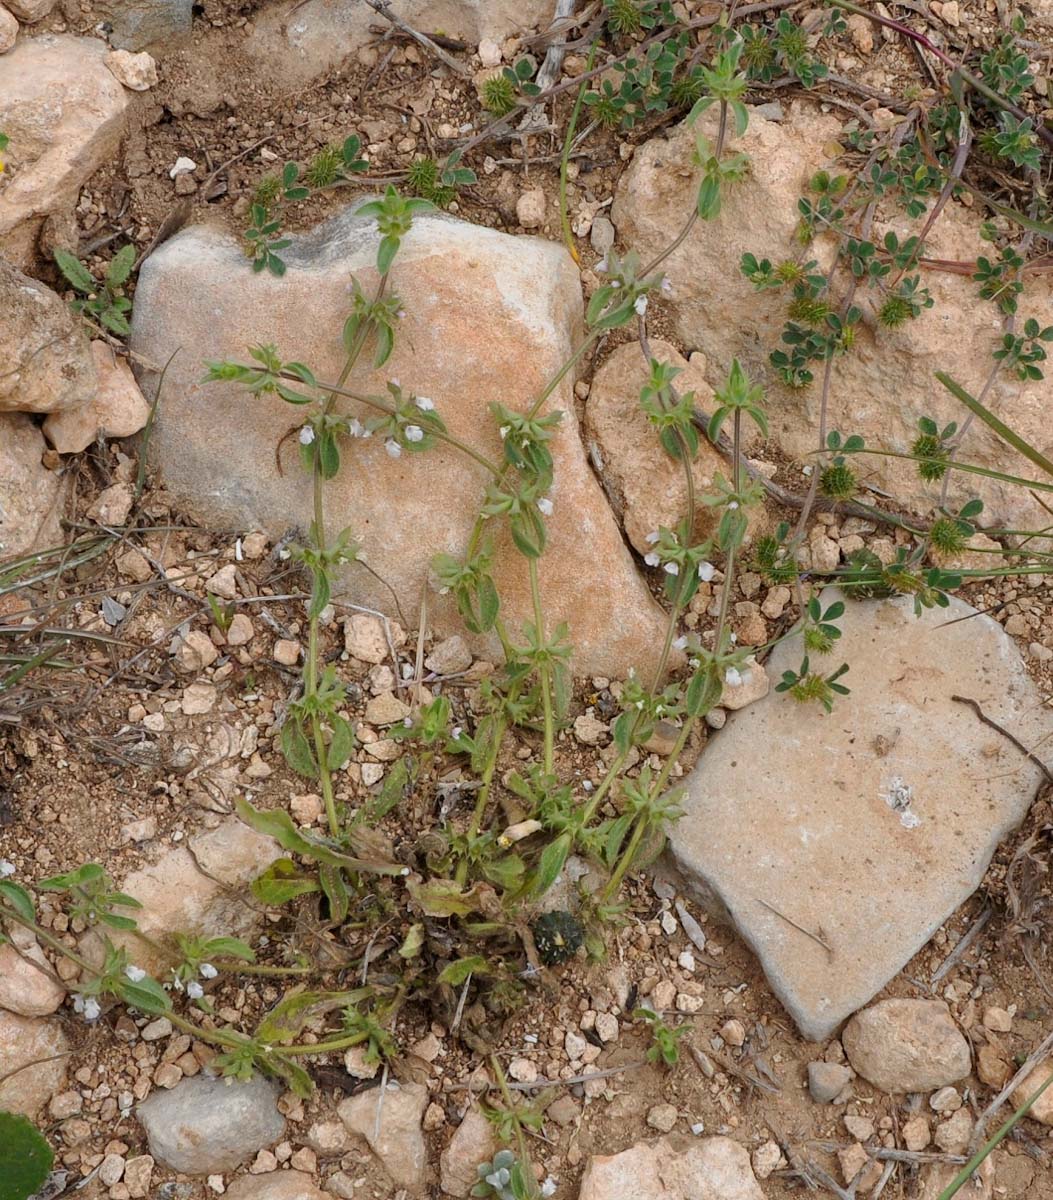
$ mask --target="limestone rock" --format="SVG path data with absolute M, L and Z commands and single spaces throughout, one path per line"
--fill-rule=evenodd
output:
M 115 357 L 109 346 L 101 340 L 91 342 L 91 351 L 98 377 L 98 385 L 93 399 L 86 403 L 48 416 L 43 427 L 45 436 L 59 453 L 76 453 L 87 448 L 98 436 L 119 438 L 131 436 L 145 427 L 150 409 L 126 361 Z
M 1011 1101 L 1014 1110 L 1029 1100 L 1034 1094 L 1053 1074 L 1053 1064 L 1048 1060 L 1031 1071 L 1012 1094 Z M 1053 1084 L 1049 1085 L 1029 1111 L 1028 1117 L 1047 1126 L 1053 1126 Z
M 428 1091 L 423 1085 L 411 1083 L 400 1086 L 392 1084 L 385 1090 L 378 1131 L 377 1114 L 381 1094 L 376 1088 L 346 1099 L 338 1107 L 338 1114 L 349 1131 L 364 1138 L 397 1187 L 405 1188 L 413 1194 L 423 1191 L 427 1175 L 426 1150 L 422 1128 L 422 1117 L 428 1102 Z
M 229 817 L 214 830 L 192 837 L 189 846 L 168 850 L 158 862 L 132 873 L 121 882 L 120 890 L 137 898 L 144 906 L 136 913 L 139 929 L 160 941 L 175 931 L 210 936 L 228 935 L 242 937 L 252 932 L 260 920 L 257 906 L 239 899 L 235 892 L 244 888 L 282 853 L 276 842 L 255 832 L 235 817 Z M 127 948 L 133 962 L 153 973 L 163 970 L 164 960 L 138 939 L 118 931 L 107 931 L 112 941 Z M 92 933 L 85 938 L 85 952 L 99 953 L 98 941 Z
M 54 977 L 54 972 L 32 934 L 18 926 L 11 926 L 8 934 L 10 941 L 0 946 L 0 1008 L 24 1017 L 37 1017 L 51 1015 L 61 1006 L 66 993 L 65 989 Z
M 383 22 L 371 8 L 357 0 L 310 0 L 291 14 L 268 8 L 258 14 L 255 32 L 247 48 L 251 55 L 267 60 L 269 68 L 278 68 L 280 81 L 292 88 L 322 74 L 374 39 L 369 26 Z M 438 32 L 474 45 L 485 39 L 499 43 L 510 37 L 548 26 L 555 8 L 554 0 L 393 0 L 390 11 L 423 33 Z
M 55 1093 L 61 1089 L 67 1074 L 69 1044 L 58 1018 L 31 1018 L 0 1010 L 0 1111 L 6 1110 L 33 1118 Z
M 585 408 L 585 429 L 590 444 L 599 454 L 593 458 L 610 500 L 622 519 L 628 539 L 641 556 L 649 551 L 648 535 L 662 526 L 673 529 L 687 513 L 687 485 L 683 466 L 666 452 L 640 403 L 640 391 L 651 374 L 635 339 L 618 347 L 596 373 Z M 686 361 L 670 343 L 654 338 L 650 343 L 654 358 L 682 369 L 674 384 L 679 393 L 695 390 L 700 408 L 712 412 L 712 390 L 704 377 L 704 363 Z M 730 471 L 722 457 L 703 436 L 693 470 L 696 495 L 711 491 L 714 476 L 718 471 L 728 478 Z M 700 540 L 716 527 L 712 510 L 699 505 L 696 510 L 695 534 Z
M 471 1109 L 466 1114 L 440 1158 L 440 1186 L 444 1194 L 456 1197 L 467 1197 L 479 1180 L 477 1169 L 480 1165 L 491 1160 L 498 1147 L 493 1125 L 479 1110 Z
M 118 81 L 124 86 L 135 91 L 145 91 L 158 84 L 158 75 L 155 60 L 146 52 L 133 53 L 122 48 L 110 52 L 106 61 L 107 67 Z
M 198 1075 L 181 1080 L 173 1089 L 154 1091 L 135 1111 L 147 1134 L 151 1156 L 162 1165 L 185 1174 L 208 1174 L 231 1170 L 245 1162 L 259 1150 L 279 1140 L 285 1130 L 285 1121 L 277 1107 L 278 1087 L 258 1076 L 247 1082 Z
M 55 292 L 0 259 L 0 342 L 4 347 L 4 356 L 0 366 L 0 411 L 52 412 L 90 403 L 97 387 L 96 365 L 79 321 Z M 0 191 L 0 210 L 4 195 Z
M 851 1080 L 851 1071 L 844 1064 L 819 1061 L 808 1063 L 808 1082 L 810 1093 L 815 1101 L 821 1103 L 832 1103 Z
M 814 448 L 821 370 L 810 387 L 796 392 L 780 384 L 767 359 L 778 346 L 786 317 L 784 292 L 757 292 L 739 269 L 745 251 L 775 263 L 794 256 L 797 203 L 814 171 L 828 165 L 823 147 L 839 134 L 838 124 L 806 104 L 791 104 L 782 122 L 769 121 L 753 109 L 747 133 L 727 148 L 750 155 L 750 174 L 727 192 L 717 219 L 699 222 L 663 266 L 671 282 L 676 332 L 685 342 L 706 354 L 710 384 L 717 385 L 736 355 L 755 378 L 768 384 L 766 400 L 773 439 L 803 462 Z M 865 312 L 852 354 L 836 360 L 829 410 L 829 428 L 863 435 L 869 445 L 897 452 L 908 451 L 917 434 L 917 418 L 928 415 L 939 425 L 962 420 L 966 410 L 932 376 L 943 369 L 976 396 L 991 369 L 991 353 L 1000 339 L 1001 315 L 994 305 L 979 299 L 971 276 L 926 271 L 924 280 L 935 306 L 892 332 L 878 325 L 869 297 L 856 295 Z M 667 245 L 696 202 L 699 173 L 691 161 L 695 140 L 684 122 L 667 137 L 661 135 L 639 148 L 619 184 L 612 215 L 622 242 L 633 247 L 645 261 Z M 1009 426 L 1044 453 L 1053 450 L 1048 414 L 1051 381 L 1020 381 L 1011 372 L 1002 372 L 987 402 Z M 1035 528 L 1028 521 L 1046 522 L 1041 510 L 1025 491 L 977 476 L 960 474 L 951 478 L 952 507 L 977 494 L 986 501 L 985 520 L 1017 528 Z M 926 240 L 926 254 L 936 259 L 973 261 L 988 250 L 979 236 L 983 214 L 952 201 Z M 875 456 L 866 458 L 866 478 L 892 493 L 903 507 L 925 512 L 939 492 L 920 481 L 913 463 Z M 965 443 L 964 461 L 1016 474 L 1028 474 L 1020 457 L 978 422 Z M 1030 278 L 1019 311 L 1039 318 L 1053 310 L 1053 282 L 1045 275 Z M 898 213 L 891 226 L 902 240 L 917 231 L 915 222 Z M 716 115 L 706 114 L 699 126 L 712 136 Z M 828 259 L 829 246 L 820 244 L 814 257 Z M 890 226 L 878 223 L 874 238 L 879 241 Z
M 107 45 L 100 40 L 59 34 L 20 39 L 11 51 L 0 59 L 0 126 L 11 140 L 6 153 L 5 185 L 0 192 L 0 250 L 15 263 L 28 266 L 42 222 L 48 215 L 73 209 L 81 186 L 115 150 L 123 131 L 128 95 L 106 67 Z
M 319 1190 L 311 1176 L 300 1170 L 285 1170 L 263 1175 L 243 1175 L 236 1179 L 227 1187 L 225 1195 L 230 1200 L 331 1200 L 331 1193 Z
M 987 713 L 1028 745 L 1045 745 L 1053 732 L 1053 717 L 1026 672 L 1018 651 L 999 625 L 958 598 L 915 619 L 910 598 L 848 604 L 831 669 L 845 660 L 851 667 L 844 681 L 852 690 L 829 715 L 775 693 L 729 717 L 724 731 L 710 743 L 688 781 L 684 816 L 671 831 L 670 850 L 689 887 L 731 920 L 757 954 L 772 986 L 807 1038 L 824 1039 L 893 977 L 979 884 L 999 840 L 1022 820 L 1042 778 L 1038 768 L 950 696 L 979 697 Z M 773 678 L 800 666 L 802 651 L 798 641 L 779 644 L 767 664 Z M 836 589 L 825 590 L 824 605 L 838 598 Z M 796 925 L 813 932 L 827 947 L 803 934 Z
M 971 1053 L 968 1043 L 956 1025 L 945 1002 L 939 1000 L 887 999 L 857 1013 L 845 1028 L 842 1041 L 852 1067 L 874 1086 L 891 1093 L 923 1092 L 951 1084 L 967 1075 L 971 1067 Z
M 47 16 L 55 5 L 56 0 L 7 0 L 7 6 L 16 18 L 25 23 L 35 23 Z
M 369 294 L 375 281 L 376 225 L 347 211 L 283 250 L 289 268 L 282 278 L 250 272 L 237 238 L 198 226 L 181 232 L 148 259 L 140 272 L 133 325 L 133 349 L 154 362 L 165 362 L 177 346 L 195 348 L 178 356 L 168 371 L 166 399 L 152 443 L 166 488 L 207 526 L 261 528 L 278 537 L 293 523 L 309 526 L 311 498 L 291 442 L 282 477 L 269 465 L 296 416 L 280 398 L 248 397 L 234 385 L 200 384 L 204 359 L 246 358 L 248 345 L 273 340 L 283 354 L 310 363 L 319 379 L 336 378 L 342 361 L 340 332 L 348 304 L 348 278 L 352 271 Z M 521 410 L 565 360 L 577 339 L 581 308 L 577 275 L 565 250 L 541 240 L 506 235 L 437 215 L 416 219 L 392 270 L 392 288 L 406 303 L 394 355 L 382 373 L 372 373 L 367 359 L 353 378 L 353 388 L 383 394 L 389 379 L 432 399 L 451 432 L 493 458 L 500 457 L 500 436 L 485 405 L 494 398 Z M 585 457 L 568 379 L 550 403 L 566 415 L 551 444 L 556 464 L 548 547 L 539 564 L 546 619 L 569 622 L 576 670 L 622 678 L 632 665 L 642 670 L 658 656 L 665 620 L 638 574 Z M 442 444 L 423 454 L 389 458 L 381 438 L 346 442 L 343 470 L 325 489 L 331 527 L 354 526 L 371 569 L 396 591 L 404 612 L 418 612 L 429 561 L 439 551 L 462 555 L 487 481 L 484 469 Z M 532 618 L 527 565 L 502 528 L 495 528 L 496 578 L 510 629 Z M 392 612 L 391 592 L 354 564 L 345 576 L 358 604 Z M 432 629 L 439 637 L 464 629 L 448 596 L 428 600 Z M 207 304 L 186 304 L 187 295 L 209 296 Z M 369 416 L 350 401 L 346 411 Z
M 939 1200 L 961 1169 L 959 1165 L 935 1163 L 924 1166 L 920 1174 L 917 1200 Z M 994 1194 L 995 1172 L 994 1156 L 989 1156 L 981 1165 L 970 1181 L 957 1192 L 956 1200 L 991 1200 Z
M 749 1155 L 743 1147 L 725 1136 L 691 1140 L 673 1136 L 652 1143 L 642 1142 L 619 1154 L 591 1158 L 582 1180 L 579 1200 L 610 1200 L 614 1197 L 630 1197 L 634 1200 L 765 1200 L 753 1172 Z
M 62 515 L 63 482 L 58 474 L 42 466 L 41 458 L 46 450 L 46 444 L 39 430 L 27 414 L 0 412 L 0 560 L 34 549 L 56 544 L 61 541 L 60 519 Z
M 18 33 L 18 22 L 10 12 L 4 7 L 0 5 L 0 53 L 5 53 L 13 47 L 16 41 Z
M 135 51 L 165 45 L 191 32 L 193 0 L 96 0 L 95 11 L 105 18 L 112 28 L 109 38 L 114 47 Z

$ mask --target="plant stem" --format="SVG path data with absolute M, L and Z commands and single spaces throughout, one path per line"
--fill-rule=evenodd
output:
M 543 711 L 544 741 L 544 771 L 548 776 L 554 773 L 554 722 L 552 688 L 552 664 L 546 660 L 541 665 L 539 670 Z M 529 561 L 530 582 L 537 642 L 541 644 L 546 639 L 540 589 L 538 563 L 537 558 L 531 557 Z
M 577 124 L 587 87 L 587 82 L 582 82 L 570 116 L 563 146 L 560 165 L 559 198 L 560 217 L 564 240 L 570 254 L 576 264 L 580 264 L 580 256 L 574 243 L 567 205 L 567 178 L 569 158 Z M 594 41 L 590 49 L 586 65 L 586 71 L 591 70 L 595 59 L 598 42 Z
M 491 744 L 481 777 L 481 785 L 469 825 L 467 837 L 469 844 L 478 835 L 488 802 L 501 744 L 507 725 L 506 718 L 502 714 L 497 720 Z M 457 883 L 463 886 L 467 878 L 468 862 L 463 857 L 458 864 L 455 878 Z

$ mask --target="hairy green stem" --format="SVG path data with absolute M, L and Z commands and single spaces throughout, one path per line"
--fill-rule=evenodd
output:
M 543 753 L 545 774 L 550 775 L 554 773 L 554 721 L 552 687 L 552 664 L 546 660 L 541 664 L 539 672 L 540 676 L 544 734 L 544 746 Z M 537 640 L 540 645 L 546 638 L 540 589 L 538 559 L 532 556 L 529 560 L 530 583 Z

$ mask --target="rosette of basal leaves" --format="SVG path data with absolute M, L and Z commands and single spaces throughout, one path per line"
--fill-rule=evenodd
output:
M 37 1193 L 48 1177 L 54 1158 L 53 1151 L 39 1130 L 23 1115 L 0 1111 L 0 1200 L 25 1200 Z
M 401 240 L 410 229 L 415 215 L 435 210 L 435 205 L 422 198 L 403 198 L 393 185 L 389 185 L 382 200 L 368 202 L 356 210 L 356 216 L 375 218 L 382 236 L 377 255 L 377 268 L 382 276 L 388 273 L 401 245 Z
M 101 282 L 97 282 L 81 261 L 68 251 L 56 249 L 54 253 L 55 260 L 63 275 L 80 297 L 71 303 L 73 310 L 96 319 L 112 332 L 125 337 L 131 332 L 127 317 L 133 302 L 123 295 L 123 286 L 131 275 L 137 256 L 135 245 L 128 244 L 115 254 L 108 266 Z
M 650 362 L 650 375 L 640 394 L 640 404 L 652 426 L 657 430 L 662 447 L 675 459 L 693 458 L 698 454 L 699 436 L 693 420 L 695 393 L 690 391 L 677 398 L 672 383 L 682 369 L 652 358 Z

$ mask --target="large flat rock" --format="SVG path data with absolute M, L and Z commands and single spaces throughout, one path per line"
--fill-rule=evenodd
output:
M 205 359 L 248 359 L 248 346 L 273 341 L 285 358 L 307 362 L 322 381 L 338 377 L 344 356 L 340 332 L 349 310 L 352 275 L 370 296 L 376 285 L 376 222 L 353 216 L 353 206 L 282 251 L 289 268 L 282 278 L 252 272 L 237 239 L 205 226 L 184 230 L 145 261 L 138 284 L 131 342 L 139 359 L 161 365 L 179 350 L 167 373 L 153 443 L 165 488 L 206 527 L 264 529 L 278 537 L 295 527 L 304 535 L 312 520 L 310 484 L 290 436 L 304 413 L 273 396 L 252 396 L 236 385 L 202 385 Z M 582 337 L 579 277 L 565 249 L 537 238 L 515 237 L 436 214 L 417 218 L 392 269 L 391 286 L 405 307 L 393 356 L 380 373 L 372 370 L 372 345 L 349 380 L 350 389 L 385 396 L 387 380 L 398 379 L 404 391 L 431 398 L 451 432 L 495 461 L 504 453 L 490 402 L 525 411 Z M 541 592 L 550 627 L 567 620 L 579 671 L 621 677 L 632 665 L 643 671 L 659 655 L 665 620 L 635 566 L 616 520 L 588 464 L 575 413 L 570 375 L 549 399 L 545 411 L 561 410 L 565 417 L 551 444 L 555 465 L 548 547 L 540 561 Z M 340 474 L 324 488 L 331 531 L 350 526 L 374 575 L 353 564 L 345 581 L 353 601 L 396 615 L 392 591 L 406 614 L 417 615 L 433 556 L 440 552 L 463 556 L 488 478 L 485 469 L 446 445 L 392 459 L 379 438 L 346 440 Z M 494 520 L 495 576 L 510 629 L 515 637 L 532 614 L 528 567 L 501 524 Z M 450 598 L 432 594 L 427 605 L 432 627 L 439 634 L 463 632 Z M 366 420 L 372 412 L 349 400 L 345 411 Z M 281 474 L 275 467 L 276 449 L 284 439 Z
M 827 672 L 847 660 L 850 691 L 829 714 L 776 693 L 732 715 L 688 778 L 684 816 L 671 833 L 670 852 L 690 887 L 730 919 L 761 961 L 770 984 L 807 1038 L 823 1040 L 899 971 L 979 884 L 999 840 L 1022 820 L 1042 778 L 1038 767 L 952 695 L 968 697 L 1027 746 L 1041 746 L 1053 733 L 1053 714 L 1026 673 L 1019 652 L 998 624 L 955 597 L 949 608 L 914 617 L 910 599 L 849 603 L 842 625 L 843 637 L 825 663 Z M 797 638 L 776 648 L 767 667 L 773 679 L 800 665 L 801 645 Z M 824 604 L 838 597 L 835 589 L 826 589 Z M 821 937 L 828 951 L 797 927 Z

